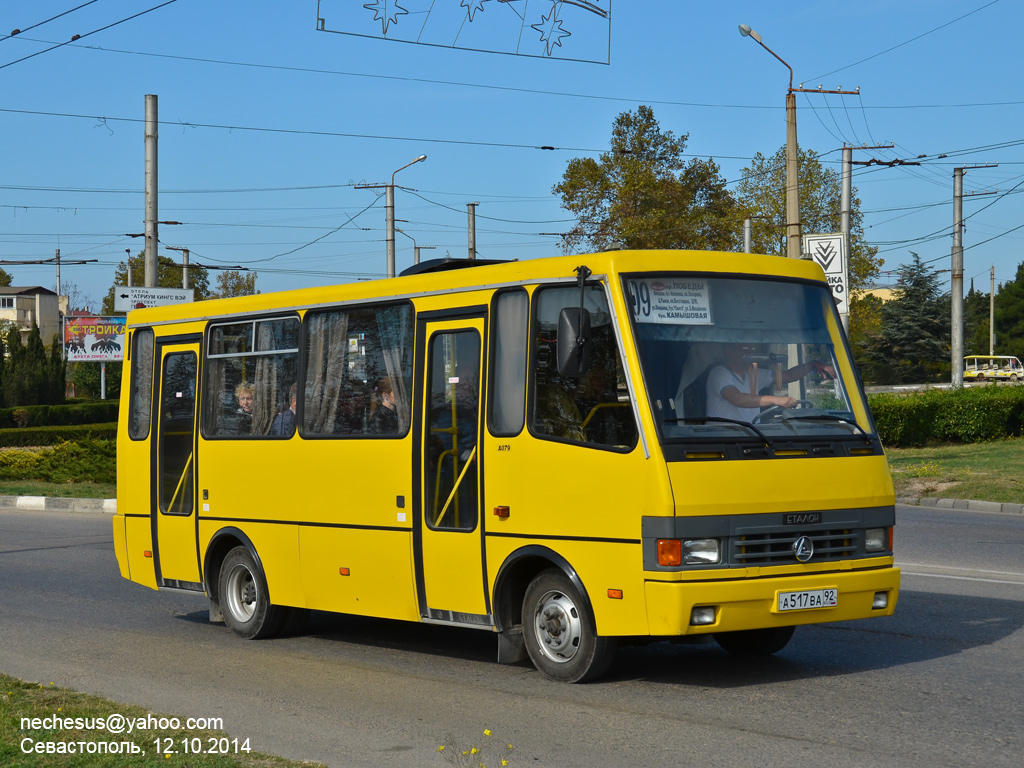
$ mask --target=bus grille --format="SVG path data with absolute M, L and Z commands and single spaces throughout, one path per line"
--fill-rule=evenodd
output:
M 740 566 L 774 564 L 792 564 L 797 562 L 793 550 L 793 542 L 805 535 L 813 541 L 814 552 L 810 562 L 821 562 L 853 557 L 860 551 L 860 539 L 863 531 L 852 529 L 817 531 L 773 533 L 749 533 L 732 539 L 732 564 Z

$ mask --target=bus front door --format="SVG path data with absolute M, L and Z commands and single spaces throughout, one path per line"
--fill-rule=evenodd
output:
M 157 351 L 159 366 L 155 438 L 152 449 L 153 485 L 151 497 L 154 553 L 158 584 L 162 586 L 196 589 L 201 588 L 197 544 L 195 485 L 196 463 L 196 402 L 199 341 L 192 343 L 159 344 Z
M 416 552 L 417 585 L 421 616 L 427 620 L 491 627 L 491 620 L 484 568 L 480 489 L 482 480 L 479 443 L 481 432 L 481 367 L 484 326 L 483 317 L 442 322 L 421 321 L 418 337 L 425 346 L 425 364 L 421 385 L 420 446 L 421 450 Z

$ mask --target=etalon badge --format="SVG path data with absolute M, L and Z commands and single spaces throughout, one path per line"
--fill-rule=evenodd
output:
M 812 558 L 814 551 L 813 541 L 808 536 L 801 536 L 792 544 L 792 549 L 796 558 L 799 562 L 806 563 Z

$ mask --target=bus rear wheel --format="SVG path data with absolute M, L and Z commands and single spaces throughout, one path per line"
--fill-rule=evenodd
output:
M 523 634 L 527 650 L 533 664 L 546 678 L 558 682 L 583 682 L 595 679 L 605 672 L 615 654 L 615 642 L 610 638 L 600 636 L 593 630 L 594 620 L 585 601 L 563 572 L 551 569 L 537 575 L 526 590 L 523 605 Z
M 734 655 L 742 657 L 755 657 L 771 655 L 780 651 L 787 645 L 794 633 L 795 626 L 769 628 L 718 633 L 714 635 L 715 641 L 725 650 Z
M 229 551 L 220 568 L 219 581 L 219 598 L 225 623 L 235 634 L 247 639 L 264 639 L 274 636 L 280 629 L 285 617 L 284 609 L 271 604 L 265 577 L 261 568 L 247 548 L 240 546 Z

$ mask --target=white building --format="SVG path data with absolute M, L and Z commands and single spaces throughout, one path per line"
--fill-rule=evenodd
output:
M 60 317 L 62 312 L 66 311 L 67 297 L 59 296 L 52 290 L 39 286 L 24 287 L 10 286 L 4 287 L 0 286 L 0 321 L 10 321 L 18 326 L 23 344 L 27 343 L 33 324 L 38 325 L 44 346 L 49 346 L 55 335 L 59 336 L 62 332 Z

